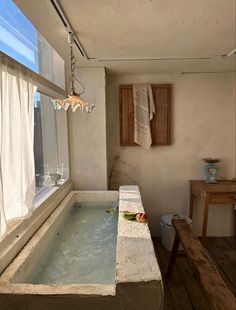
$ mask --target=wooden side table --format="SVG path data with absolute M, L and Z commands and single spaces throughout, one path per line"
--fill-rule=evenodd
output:
M 189 216 L 192 220 L 193 215 L 194 197 L 200 199 L 204 204 L 204 210 L 202 228 L 202 243 L 205 243 L 207 230 L 208 214 L 210 204 L 214 205 L 215 204 L 230 204 L 234 207 L 236 204 L 236 182 L 226 180 L 213 184 L 207 183 L 202 180 L 190 180 L 190 197 L 189 212 Z

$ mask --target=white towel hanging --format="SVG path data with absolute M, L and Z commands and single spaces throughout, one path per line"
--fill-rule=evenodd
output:
M 150 122 L 153 118 L 155 113 L 156 113 L 154 101 L 152 91 L 151 85 L 141 84 L 133 85 L 133 89 L 134 111 L 134 142 L 149 150 L 151 146 L 152 142 L 151 131 L 150 126 Z

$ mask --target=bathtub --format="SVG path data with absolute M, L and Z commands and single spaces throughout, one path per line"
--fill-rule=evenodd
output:
M 147 224 L 125 220 L 121 212 L 137 212 L 144 211 L 138 186 L 121 186 L 119 192 L 113 191 L 71 191 L 35 234 L 9 266 L 5 269 L 0 278 L 0 310 L 18 309 L 27 310 L 47 309 L 68 310 L 78 309 L 111 310 L 162 309 L 163 303 L 163 290 L 161 274 L 155 255 L 149 229 Z M 47 252 L 55 242 L 55 237 L 60 229 L 65 224 L 65 220 L 72 205 L 90 203 L 119 203 L 116 245 L 116 252 L 114 266 L 114 281 L 107 281 L 110 283 L 73 283 L 48 283 L 34 282 L 32 276 Z

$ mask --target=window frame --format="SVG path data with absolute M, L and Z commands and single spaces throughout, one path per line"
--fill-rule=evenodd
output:
M 20 67 L 20 68 L 22 72 L 30 74 L 30 75 L 33 79 L 37 87 L 37 91 L 40 93 L 50 97 L 56 97 L 62 99 L 64 99 L 67 95 L 67 91 L 64 89 L 58 86 L 52 82 L 48 80 L 39 74 L 26 67 L 26 66 L 22 64 L 16 60 L 7 55 L 1 51 L 0 52 L 0 57 L 1 57 L 7 61 L 10 67 L 14 70 L 15 65 L 16 66 Z

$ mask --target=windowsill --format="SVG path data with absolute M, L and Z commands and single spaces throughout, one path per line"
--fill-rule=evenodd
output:
M 34 206 L 33 213 L 30 217 L 20 218 L 8 224 L 7 232 L 5 236 L 4 236 L 2 240 L 0 240 L 0 244 L 4 239 L 15 231 L 20 224 L 29 219 L 32 217 L 36 209 L 38 209 L 42 204 L 47 202 L 47 201 L 55 192 L 59 191 L 66 182 L 70 182 L 69 181 L 68 179 L 64 179 L 59 186 L 55 187 L 45 187 L 40 190 L 36 191 L 36 192 L 33 203 L 34 203 Z
M 52 187 L 53 186 L 48 187 L 38 188 L 38 191 L 36 188 L 36 194 L 34 200 L 34 210 L 36 209 L 43 203 L 54 193 L 59 189 L 60 189 L 62 185 L 66 183 L 69 180 L 67 179 L 63 179 L 65 180 L 61 180 L 60 184 L 61 185 Z
M 64 179 L 59 186 L 54 187 L 50 186 L 46 187 L 47 186 L 39 188 L 41 187 L 36 188 L 36 193 L 34 199 L 34 211 L 39 207 L 54 193 L 61 188 L 61 186 L 69 179 Z M 7 233 L 6 236 L 10 234 L 17 226 L 23 222 L 26 218 L 19 218 L 10 223 L 8 223 Z M 2 239 L 3 240 L 5 237 Z M 0 241 L 1 243 L 1 239 Z

